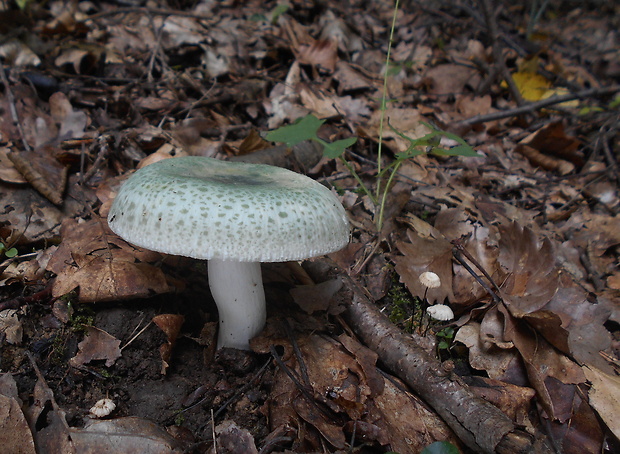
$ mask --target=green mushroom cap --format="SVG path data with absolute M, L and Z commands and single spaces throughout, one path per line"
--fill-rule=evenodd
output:
M 332 192 L 319 183 L 303 175 L 281 168 L 267 165 L 229 162 L 203 157 L 181 157 L 162 160 L 136 171 L 122 186 L 108 215 L 108 222 L 112 230 L 132 244 L 159 252 L 202 259 L 216 259 L 249 262 L 276 262 L 302 259 L 325 254 L 342 248 L 349 242 L 349 225 L 344 208 Z

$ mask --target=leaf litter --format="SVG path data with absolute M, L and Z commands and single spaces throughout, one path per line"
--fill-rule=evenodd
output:
M 451 441 L 463 452 L 500 452 L 508 435 L 531 439 L 540 453 L 552 446 L 565 452 L 611 452 L 618 447 L 618 249 L 620 244 L 617 151 L 618 35 L 612 5 L 605 6 L 608 15 L 586 4 L 530 19 L 520 5 L 500 5 L 491 23 L 485 23 L 483 1 L 472 10 L 401 4 L 389 67 L 384 68 L 392 10 L 389 4 L 320 5 L 294 1 L 285 9 L 272 2 L 248 2 L 240 9 L 231 2 L 204 2 L 172 11 L 165 3 L 128 9 L 111 3 L 29 4 L 30 11 L 1 11 L 0 24 L 20 23 L 20 34 L 3 44 L 4 71 L 0 121 L 0 313 L 2 425 L 2 442 L 14 452 L 99 452 L 103 439 L 114 452 L 130 452 L 148 442 L 156 452 L 339 452 L 418 452 L 435 441 Z M 104 220 L 120 175 L 149 162 L 185 154 L 285 163 L 330 185 L 341 194 L 353 226 L 352 244 L 327 260 L 315 259 L 298 268 L 264 266 L 271 311 L 267 328 L 253 343 L 253 352 L 213 352 L 217 316 L 207 294 L 202 264 L 137 249 L 111 233 Z M 402 162 L 386 199 L 386 219 L 379 233 L 375 221 L 381 210 L 359 183 L 374 187 L 379 171 L 438 126 L 449 134 L 428 139 L 418 156 Z M 366 299 L 395 322 L 399 330 L 383 340 L 403 339 L 392 351 L 372 342 L 377 325 L 353 315 Z M 424 304 L 449 304 L 457 318 L 454 322 L 417 325 Z M 298 120 L 313 122 L 309 145 L 277 136 Z M 496 425 L 487 434 L 462 430 L 478 411 Z M 117 408 L 101 421 L 89 419 L 89 408 L 110 397 Z M 440 276 L 440 288 L 426 289 L 418 277 L 427 270 Z M 463 156 L 455 137 L 463 137 L 477 156 Z M 559 95 L 578 94 L 562 103 L 532 106 Z M 449 326 L 456 330 L 446 349 L 437 341 Z M 387 105 L 382 125 L 380 101 L 386 73 Z M 506 64 L 520 101 L 501 71 Z M 456 157 L 428 152 L 439 145 Z M 263 140 L 288 141 L 294 150 Z

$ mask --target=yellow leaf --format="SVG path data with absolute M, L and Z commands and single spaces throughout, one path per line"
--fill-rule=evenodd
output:
M 533 72 L 515 72 L 512 76 L 515 83 L 523 99 L 527 101 L 537 101 L 543 98 L 548 89 L 551 87 L 551 83 L 545 77 Z

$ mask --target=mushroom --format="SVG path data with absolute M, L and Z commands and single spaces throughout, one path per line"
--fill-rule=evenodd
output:
M 108 216 L 109 227 L 117 234 L 132 244 L 159 252 L 208 260 L 209 286 L 219 312 L 218 348 L 249 349 L 249 340 L 261 331 L 266 321 L 266 307 L 260 267 L 260 262 L 278 262 L 310 258 L 339 250 L 349 242 L 349 225 L 344 208 L 334 194 L 324 186 L 308 177 L 282 168 L 266 165 L 224 161 L 203 157 L 179 157 L 160 161 L 138 170 L 124 183 L 115 199 Z
M 449 306 L 442 304 L 439 304 L 428 307 L 426 310 L 429 316 L 436 320 L 442 321 L 446 321 L 450 320 L 454 318 L 454 314 L 452 310 Z

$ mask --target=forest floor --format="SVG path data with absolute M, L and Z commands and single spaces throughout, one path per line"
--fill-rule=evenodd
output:
M 0 11 L 0 241 L 0 446 L 9 453 L 169 452 L 202 453 L 334 452 L 366 453 L 535 452 L 593 453 L 620 451 L 620 220 L 620 167 L 620 7 L 611 2 L 402 1 L 396 11 L 391 2 L 247 1 L 63 1 L 11 3 Z M 262 265 L 268 304 L 267 326 L 246 351 L 216 350 L 217 312 L 209 291 L 204 261 L 164 255 L 132 246 L 111 232 L 105 219 L 120 185 L 136 169 L 160 160 L 189 155 L 279 165 L 303 173 L 333 189 L 347 210 L 352 232 L 350 244 L 339 252 L 301 262 Z M 441 284 L 429 289 L 419 279 L 423 272 L 435 272 Z M 430 317 L 427 309 L 452 311 L 452 319 L 440 321 Z

